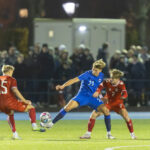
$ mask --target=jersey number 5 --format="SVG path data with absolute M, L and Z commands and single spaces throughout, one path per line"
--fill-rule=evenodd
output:
M 8 82 L 6 81 L 1 81 L 1 87 L 5 90 L 0 92 L 2 93 L 0 94 L 7 94 L 7 88 L 4 84 Z

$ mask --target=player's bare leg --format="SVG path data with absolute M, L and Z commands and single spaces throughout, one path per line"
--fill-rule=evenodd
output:
M 14 116 L 14 112 L 12 109 L 8 116 L 7 121 L 8 119 L 8 123 L 10 127 L 11 128 L 13 133 L 13 137 L 11 137 L 15 140 L 21 140 L 21 138 L 18 134 L 16 130 Z
M 38 127 L 36 123 L 36 112 L 34 106 L 30 105 L 28 105 L 25 110 L 25 112 L 28 112 L 29 114 L 29 115 L 31 122 L 32 126 L 32 130 L 35 131 L 45 132 L 45 129 L 41 128 Z
M 103 113 L 101 112 L 96 112 L 94 109 L 93 112 L 92 112 L 88 122 L 88 130 L 84 135 L 79 138 L 82 139 L 90 139 L 91 137 L 92 129 L 94 128 L 95 122 L 97 117 L 103 115 Z
M 110 139 L 114 139 L 116 138 L 112 136 L 111 133 L 111 122 L 109 109 L 103 104 L 99 106 L 97 110 L 99 111 L 97 112 L 103 112 L 105 118 L 103 119 L 105 119 L 105 123 L 107 131 L 107 138 Z
M 121 109 L 119 113 L 123 118 L 126 122 L 128 128 L 132 139 L 136 139 L 136 137 L 134 133 L 132 121 L 129 116 L 127 111 L 124 107 L 123 109 Z
M 43 127 L 51 128 L 54 124 L 65 116 L 67 112 L 71 111 L 73 109 L 78 107 L 79 106 L 78 102 L 74 101 L 75 100 L 70 100 L 66 106 L 60 110 L 58 114 L 56 116 L 52 121 L 51 123 L 46 126 L 45 126 L 41 124 Z

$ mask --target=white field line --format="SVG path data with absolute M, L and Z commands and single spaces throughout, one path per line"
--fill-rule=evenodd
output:
M 104 149 L 106 150 L 113 150 L 123 148 L 127 148 L 140 147 L 150 147 L 150 145 L 132 145 L 130 146 L 121 146 L 108 148 Z

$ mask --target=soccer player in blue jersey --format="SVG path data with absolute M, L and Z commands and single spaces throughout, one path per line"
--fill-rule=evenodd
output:
M 115 138 L 111 135 L 111 123 L 109 111 L 106 107 L 101 99 L 93 97 L 94 92 L 95 92 L 98 87 L 102 82 L 104 78 L 104 74 L 102 73 L 102 69 L 106 66 L 105 62 L 101 59 L 96 61 L 93 64 L 92 70 L 87 71 L 79 76 L 67 81 L 67 82 L 62 85 L 58 85 L 56 86 L 56 90 L 62 90 L 66 87 L 71 85 L 77 82 L 81 81 L 81 85 L 79 90 L 76 96 L 72 98 L 64 108 L 60 110 L 58 114 L 56 116 L 52 121 L 51 123 L 44 127 L 46 127 L 51 128 L 54 124 L 65 116 L 67 112 L 68 112 L 75 108 L 83 106 L 89 106 L 99 112 L 103 112 L 104 115 L 107 132 L 107 138 L 111 139 Z M 44 126 L 44 124 L 41 125 Z

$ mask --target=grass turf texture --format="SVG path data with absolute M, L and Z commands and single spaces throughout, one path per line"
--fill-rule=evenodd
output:
M 133 120 L 136 135 L 137 135 L 138 139 L 133 141 L 130 137 L 129 132 L 124 121 L 122 120 L 112 120 L 112 134 L 117 138 L 113 140 L 110 140 L 106 139 L 106 131 L 103 120 L 99 120 L 97 121 L 92 134 L 92 139 L 88 140 L 80 140 L 79 137 L 80 136 L 84 134 L 87 128 L 87 121 L 85 120 L 65 120 L 59 122 L 51 129 L 46 131 L 45 133 L 35 132 L 31 130 L 31 126 L 29 121 L 16 121 L 16 124 L 17 130 L 19 134 L 23 139 L 24 140 L 12 140 L 11 138 L 12 134 L 10 129 L 6 121 L 0 121 L 0 150 L 103 150 L 107 148 L 115 147 L 121 147 L 120 148 L 117 149 L 122 150 L 150 150 L 150 120 Z M 122 147 L 119 146 L 132 146 L 130 147 Z M 139 146 L 140 144 L 140 147 L 136 147 Z M 110 150 L 112 149 L 107 149 Z

